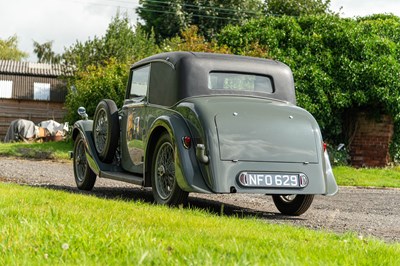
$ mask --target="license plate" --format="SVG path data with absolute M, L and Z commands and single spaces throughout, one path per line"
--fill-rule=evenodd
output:
M 307 186 L 308 182 L 307 176 L 303 174 L 293 173 L 282 173 L 260 172 L 241 172 L 238 179 L 239 183 L 243 186 L 248 187 L 273 188 L 298 188 Z

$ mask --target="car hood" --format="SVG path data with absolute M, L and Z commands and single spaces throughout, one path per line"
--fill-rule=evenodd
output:
M 209 119 L 213 118 L 218 138 L 218 146 L 221 160 L 242 161 L 309 163 L 318 163 L 318 152 L 317 147 L 321 147 L 321 144 L 317 145 L 317 143 L 322 141 L 319 128 L 315 120 L 310 113 L 303 109 L 288 103 L 259 98 L 231 97 L 209 97 L 202 105 L 206 108 L 205 112 Z

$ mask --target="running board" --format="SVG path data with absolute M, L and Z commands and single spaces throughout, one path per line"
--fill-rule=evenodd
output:
M 131 173 L 124 172 L 106 171 L 100 171 L 99 176 L 99 177 L 104 178 L 116 180 L 134 184 L 142 186 L 144 185 L 144 181 L 143 177 L 139 175 L 135 175 Z

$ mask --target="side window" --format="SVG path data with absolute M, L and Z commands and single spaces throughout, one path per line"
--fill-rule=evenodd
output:
M 147 95 L 147 93 L 149 82 L 150 69 L 150 65 L 148 65 L 143 67 L 137 68 L 132 70 L 132 74 L 130 92 L 130 98 L 138 97 Z
M 12 98 L 12 91 L 13 81 L 7 80 L 0 80 L 0 98 Z

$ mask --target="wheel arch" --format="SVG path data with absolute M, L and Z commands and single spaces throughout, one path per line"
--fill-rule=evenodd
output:
M 93 125 L 93 121 L 91 120 L 80 120 L 76 122 L 75 122 L 73 127 L 72 134 L 72 139 L 75 140 L 80 133 L 85 139 L 85 140 L 89 137 L 91 137 L 92 129 Z
M 144 181 L 145 186 L 151 186 L 151 176 L 150 176 L 152 152 L 153 152 L 158 139 L 165 131 L 169 134 L 175 148 L 176 161 L 175 162 L 175 167 L 177 182 L 181 189 L 190 192 L 198 192 L 209 193 L 210 190 L 205 183 L 200 169 L 198 160 L 196 158 L 194 143 L 188 150 L 182 145 L 182 137 L 187 136 L 193 137 L 183 117 L 177 114 L 173 114 L 160 117 L 152 123 L 149 132 L 149 137 L 147 141 L 145 153 L 145 171 L 144 175 L 145 183 Z
M 90 167 L 96 174 L 97 175 L 99 175 L 101 169 L 105 164 L 102 163 L 98 157 L 96 151 L 94 144 L 92 133 L 93 124 L 93 120 L 80 120 L 76 122 L 75 123 L 72 132 L 72 139 L 75 141 L 78 136 L 81 135 L 84 141 L 86 148 L 88 162 Z

